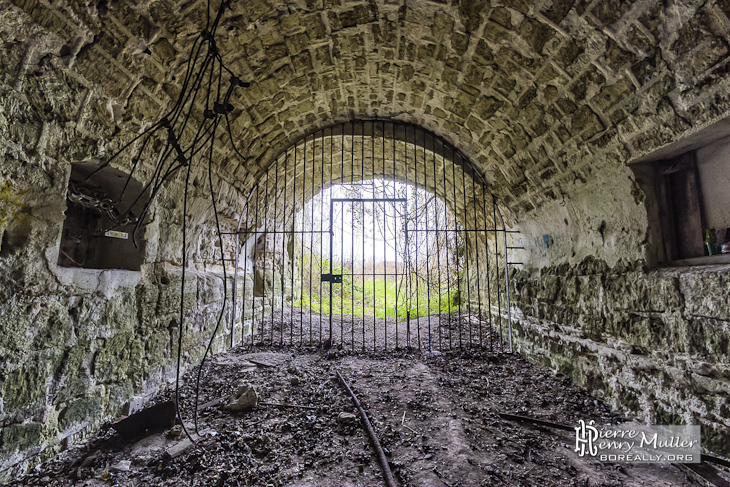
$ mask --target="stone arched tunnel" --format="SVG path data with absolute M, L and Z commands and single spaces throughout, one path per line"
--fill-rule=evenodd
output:
M 730 161 L 726 136 L 730 135 L 730 4 L 726 0 L 640 1 L 606 0 L 464 0 L 432 1 L 252 0 L 231 3 L 216 33 L 218 50 L 231 72 L 251 85 L 232 94 L 231 130 L 236 152 L 222 139 L 215 147 L 214 175 L 222 227 L 234 232 L 248 195 L 279 154 L 309 133 L 351 120 L 390 120 L 424 128 L 456 148 L 486 181 L 510 228 L 519 231 L 520 265 L 510 272 L 515 350 L 529 360 L 566 375 L 619 410 L 649 423 L 702 424 L 703 447 L 717 455 L 730 456 L 730 259 L 719 251 L 730 223 Z M 64 248 L 67 194 L 72 173 L 101 163 L 168 110 L 179 94 L 192 43 L 208 18 L 206 2 L 5 0 L 0 3 L 0 236 L 0 428 L 0 471 L 8 472 L 69 446 L 135 401 L 142 402 L 174 375 L 182 263 L 182 178 L 172 178 L 154 201 L 140 250 L 91 248 L 85 268 Z M 182 298 L 193 324 L 183 341 L 184 367 L 199 362 L 215 323 L 223 292 L 212 234 L 212 210 L 203 171 L 192 175 L 188 205 L 187 277 Z M 153 162 L 142 161 L 134 178 L 144 185 L 153 177 Z M 230 322 L 213 343 L 215 353 L 229 347 Z M 136 162 L 121 156 L 111 166 L 124 175 Z M 125 255 L 125 264 L 111 263 L 108 254 Z M 233 238 L 223 242 L 230 257 L 235 254 Z M 714 226 L 716 245 L 705 235 Z

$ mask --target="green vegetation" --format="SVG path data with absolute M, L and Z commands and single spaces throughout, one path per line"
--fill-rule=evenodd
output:
M 366 280 L 362 276 L 354 275 L 352 270 L 335 263 L 332 267 L 332 274 L 342 274 L 344 282 L 332 284 L 332 315 L 349 314 L 357 316 L 375 316 L 379 318 L 395 318 L 405 320 L 409 311 L 411 319 L 431 314 L 446 313 L 458 310 L 458 290 L 452 289 L 447 291 L 445 282 L 442 282 L 442 291 L 439 295 L 438 276 L 431 276 L 431 285 L 430 302 L 427 284 L 425 279 L 412 278 L 409 298 L 408 280 L 400 275 L 397 282 L 393 276 L 386 280 L 384 276 Z M 329 273 L 329 260 L 307 253 L 299 262 L 303 269 L 310 269 L 311 258 L 311 272 L 305 271 L 300 292 L 295 298 L 294 305 L 326 315 L 330 313 L 330 283 L 316 280 L 321 273 Z

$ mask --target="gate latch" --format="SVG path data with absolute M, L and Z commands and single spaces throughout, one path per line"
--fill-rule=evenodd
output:
M 321 274 L 321 282 L 343 283 L 343 275 L 341 274 Z

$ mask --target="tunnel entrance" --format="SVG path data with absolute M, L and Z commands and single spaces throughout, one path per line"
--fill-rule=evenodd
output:
M 242 251 L 238 255 L 236 279 L 244 279 L 241 296 L 234 296 L 234 305 L 243 325 L 238 335 L 243 343 L 258 344 L 338 346 L 355 350 L 385 350 L 408 347 L 438 351 L 473 346 L 497 351 L 510 347 L 507 228 L 483 178 L 455 148 L 428 131 L 409 124 L 384 121 L 358 121 L 336 125 L 306 136 L 287 149 L 264 171 L 246 201 L 237 232 Z

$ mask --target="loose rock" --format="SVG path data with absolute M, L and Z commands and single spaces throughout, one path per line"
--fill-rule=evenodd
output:
M 226 406 L 226 409 L 236 412 L 243 411 L 250 411 L 258 405 L 258 395 L 255 389 L 251 384 L 246 383 L 239 386 L 235 394 L 231 395 L 229 402 Z
M 357 422 L 357 417 L 355 414 L 347 412 L 340 412 L 337 418 L 337 422 L 340 423 L 345 424 L 349 423 L 350 424 Z

